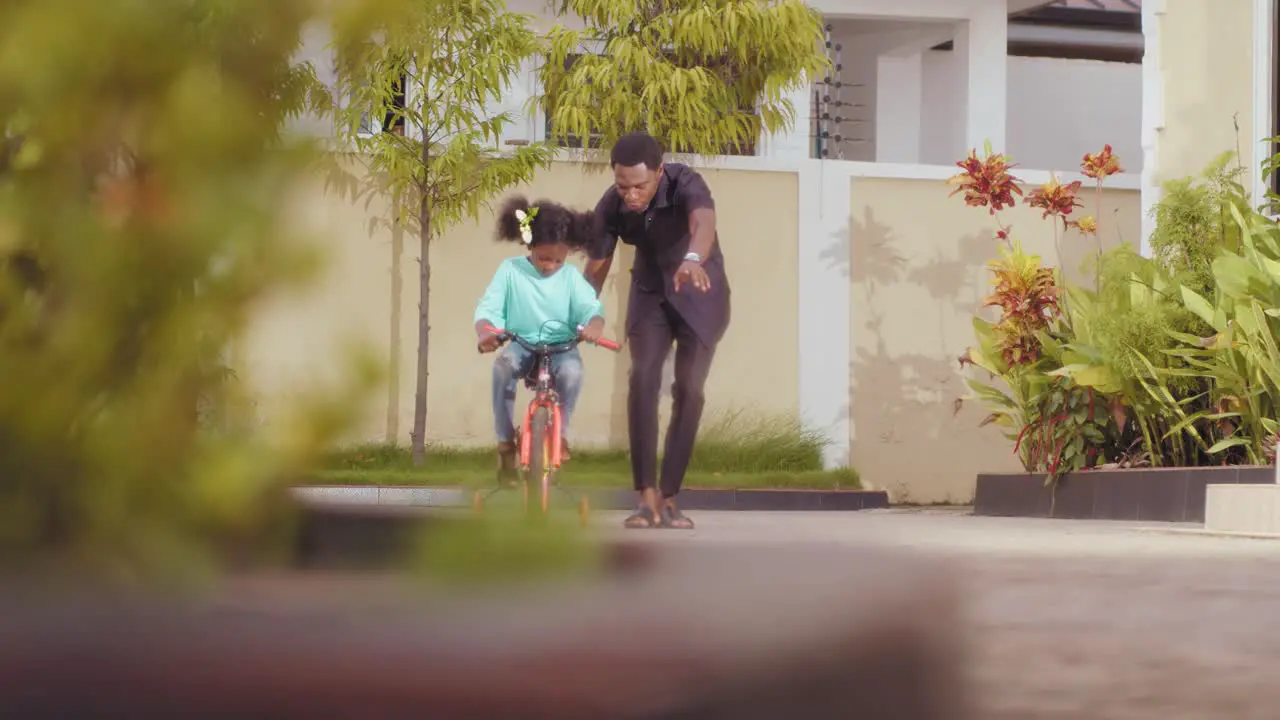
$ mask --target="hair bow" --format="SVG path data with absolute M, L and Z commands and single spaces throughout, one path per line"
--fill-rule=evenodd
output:
M 522 210 L 516 210 L 515 215 L 519 223 L 520 232 L 523 242 L 527 245 L 531 244 L 532 238 L 532 234 L 531 223 L 537 214 L 538 208 L 535 205 L 526 211 Z

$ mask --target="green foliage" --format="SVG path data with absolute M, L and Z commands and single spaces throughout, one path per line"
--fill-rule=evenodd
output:
M 391 200 L 391 214 L 382 220 L 398 223 L 429 239 L 463 218 L 476 219 L 492 198 L 510 187 L 531 181 L 536 170 L 551 161 L 551 150 L 541 143 L 500 153 L 499 143 L 503 129 L 513 121 L 508 112 L 490 114 L 487 107 L 498 101 L 516 79 L 522 63 L 538 52 L 539 42 L 526 16 L 508 12 L 502 0 L 470 0 L 466 2 L 425 2 L 406 0 L 381 4 L 376 14 L 361 17 L 358 23 L 341 16 L 334 24 L 334 39 L 339 95 L 346 99 L 336 114 L 338 135 L 352 151 L 362 171 L 353 175 L 340 166 L 331 178 L 342 193 L 355 197 L 381 195 Z M 362 133 L 370 115 L 380 121 L 388 111 L 405 132 Z
M 1164 184 L 1164 195 L 1152 212 L 1157 225 L 1149 240 L 1154 256 L 1164 269 L 1173 274 L 1176 281 L 1203 294 L 1212 292 L 1213 280 L 1210 266 L 1219 248 L 1238 249 L 1241 240 L 1231 213 L 1232 207 L 1244 212 L 1249 211 L 1246 193 L 1240 181 L 1244 169 L 1230 164 L 1236 157 L 1233 152 L 1225 152 L 1212 161 L 1198 177 L 1175 180 Z
M 792 472 L 822 469 L 822 451 L 828 442 L 823 434 L 805 426 L 799 419 L 791 415 L 753 412 L 738 407 L 710 417 L 701 431 L 689 466 L 695 471 L 718 472 Z
M 858 477 L 854 470 L 822 471 L 822 456 L 827 439 L 789 415 L 757 412 L 737 408 L 708 415 L 691 460 L 689 483 L 701 486 L 733 487 L 858 487 Z M 406 448 L 385 444 L 370 444 L 340 449 L 328 454 L 321 466 L 320 478 L 326 482 L 370 484 L 400 482 L 415 484 L 492 484 L 494 460 L 492 448 L 472 449 L 432 446 L 430 467 L 416 470 Z M 610 486 L 630 481 L 630 466 L 626 451 L 574 447 L 572 460 L 565 468 L 563 481 L 577 485 Z
M 1272 216 L 1280 214 L 1280 196 L 1274 190 L 1276 174 L 1280 169 L 1280 153 L 1267 158 L 1261 163 L 1263 180 L 1267 188 L 1264 194 L 1263 201 L 1259 209 Z M 1265 147 L 1280 147 L 1280 136 L 1264 139 Z
M 461 588 L 479 588 L 567 580 L 602 572 L 606 567 L 606 547 L 586 540 L 572 509 L 555 507 L 546 517 L 528 517 L 517 505 L 494 503 L 480 517 L 464 522 L 448 523 L 421 535 L 412 559 L 414 569 L 439 584 Z
M 1214 443 L 1210 451 L 1255 463 L 1269 462 L 1276 442 L 1277 399 L 1280 395 L 1280 350 L 1275 339 L 1280 327 L 1280 231 L 1273 221 L 1255 213 L 1231 210 L 1241 242 L 1239 251 L 1222 250 L 1212 264 L 1215 293 L 1207 298 L 1186 287 L 1182 287 L 1182 302 L 1215 332 L 1209 337 L 1173 333 L 1181 346 L 1169 351 L 1186 359 L 1210 385 L 1211 407 L 1202 413 L 1202 420 L 1216 423 L 1224 429 L 1223 437 Z
M 430 313 L 430 241 L 446 228 L 465 218 L 477 219 L 493 198 L 510 187 L 531 181 L 537 169 L 550 163 L 553 151 L 543 143 L 503 152 L 498 148 L 503 128 L 512 121 L 508 113 L 488 114 L 488 103 L 497 102 L 516 78 L 522 63 L 538 51 L 539 43 L 525 16 L 507 12 L 503 0 L 427 2 L 420 0 L 383 0 L 363 12 L 336 15 L 333 30 L 339 93 L 347 100 L 336 115 L 338 134 L 355 156 L 335 155 L 329 169 L 330 184 L 346 197 L 387 198 L 389 213 L 371 221 L 371 231 L 380 224 L 412 229 L 419 234 L 419 291 L 418 354 L 412 439 L 416 465 L 425 461 Z M 371 113 L 381 118 L 390 113 L 389 129 L 370 135 L 361 131 Z
M 1038 450 L 1024 448 L 1025 438 L 1045 434 L 1058 446 L 1082 450 L 1086 459 L 1129 466 L 1140 464 L 1171 466 L 1274 461 L 1280 386 L 1280 244 L 1280 227 L 1254 210 L 1238 178 L 1242 170 L 1228 167 L 1233 154 L 1225 153 L 1199 176 L 1167 184 L 1165 196 L 1153 212 L 1158 226 L 1151 239 L 1155 258 L 1142 258 L 1125 246 L 1109 251 L 1098 265 L 1097 291 L 1070 286 L 1066 320 L 1040 337 L 1045 357 L 1020 369 L 1003 366 L 994 357 L 990 324 L 976 320 L 979 344 L 968 357 L 1007 383 L 1009 392 L 971 380 L 976 395 L 994 410 L 990 420 L 1005 427 L 1029 469 L 1055 472 Z M 1090 411 L 1075 425 L 1058 421 L 1080 414 L 1079 389 L 1089 393 L 1091 408 L 1106 407 L 1106 413 Z M 1081 466 L 1077 458 L 1060 458 L 1068 470 Z M 1046 378 L 1070 380 L 1070 384 L 1056 389 Z
M 1000 349 L 1000 337 L 993 323 L 974 317 L 974 326 L 979 345 L 969 349 L 965 359 L 1001 381 L 1005 388 L 970 378 L 965 380 L 973 393 L 969 398 L 982 401 L 990 413 L 981 424 L 995 424 L 1014 445 L 1014 450 L 1027 471 L 1046 472 L 1051 480 L 1061 474 L 1094 464 L 1099 458 L 1097 447 L 1106 437 L 1109 420 L 1105 404 L 1092 388 L 1078 383 L 1072 376 L 1062 373 L 1064 348 L 1048 333 L 1040 333 L 1041 356 L 1033 362 L 1009 365 Z
M 279 207 L 314 157 L 305 146 L 281 143 L 280 123 L 307 107 L 310 69 L 289 63 L 314 8 L 305 0 L 246 3 L 212 0 L 152 4 L 111 0 L 48 0 L 0 5 L 0 119 L 8 151 L 0 155 L 0 527 L 0 570 L 88 581 L 162 584 L 200 578 L 216 567 L 227 542 L 282 525 L 277 503 L 285 483 L 346 425 L 350 396 L 319 394 L 302 399 L 297 423 L 282 415 L 279 437 L 241 432 L 203 433 L 198 420 L 201 398 L 218 391 L 225 373 L 217 369 L 217 354 L 243 334 L 253 308 L 274 292 L 306 282 L 318 259 L 285 223 Z
M 763 129 L 772 133 L 792 126 L 795 109 L 785 96 L 790 90 L 821 76 L 830 67 L 822 46 L 822 15 L 799 0 L 716 0 L 637 3 L 626 0 L 557 0 L 558 11 L 584 19 L 587 29 L 574 31 L 559 25 L 549 32 L 547 61 L 539 70 L 545 94 L 540 100 L 550 113 L 550 132 L 560 139 L 598 135 L 602 147 L 610 147 L 617 138 L 631 131 L 646 130 L 674 151 L 719 154 L 753 144 Z

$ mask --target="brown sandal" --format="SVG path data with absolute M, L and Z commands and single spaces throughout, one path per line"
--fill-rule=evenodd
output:
M 695 528 L 693 521 L 683 514 L 677 507 L 670 505 L 665 505 L 662 509 L 662 527 L 672 529 L 678 529 L 691 530 Z
M 652 509 L 646 505 L 641 505 L 629 516 L 624 521 L 624 527 L 628 529 L 649 529 L 659 527 L 659 521 Z

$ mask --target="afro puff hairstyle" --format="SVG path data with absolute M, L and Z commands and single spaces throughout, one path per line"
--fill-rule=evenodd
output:
M 513 196 L 504 203 L 497 217 L 497 240 L 525 244 L 521 231 L 521 222 L 516 212 L 528 213 L 536 207 L 536 213 L 529 222 L 532 239 L 526 244 L 530 247 L 552 244 L 565 244 L 575 251 L 585 251 L 593 238 L 594 212 L 577 212 L 557 203 L 541 200 L 532 206 L 524 196 Z

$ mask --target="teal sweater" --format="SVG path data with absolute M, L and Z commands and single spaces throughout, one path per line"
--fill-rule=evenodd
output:
M 548 278 L 541 275 L 526 256 L 507 258 L 501 263 L 479 302 L 476 309 L 473 322 L 487 321 L 494 326 L 514 333 L 529 343 L 560 343 L 576 337 L 578 326 L 584 326 L 595 317 L 603 317 L 603 307 L 594 290 L 577 267 L 567 264 Z

